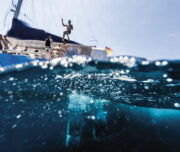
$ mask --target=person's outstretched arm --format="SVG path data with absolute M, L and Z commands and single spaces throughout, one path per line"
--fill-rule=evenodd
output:
M 64 26 L 68 26 L 64 24 L 63 19 L 64 18 L 61 19 L 63 27 Z

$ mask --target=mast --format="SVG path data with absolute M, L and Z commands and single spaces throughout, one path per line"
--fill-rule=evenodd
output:
M 14 18 L 16 18 L 17 19 L 19 15 L 22 4 L 23 0 L 18 0 L 18 3 L 15 11 Z

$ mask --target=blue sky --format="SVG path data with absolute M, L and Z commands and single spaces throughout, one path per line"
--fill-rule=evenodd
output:
M 133 55 L 142 57 L 146 57 L 150 59 L 166 58 L 167 59 L 180 59 L 180 0 L 24 0 L 20 18 L 28 22 L 31 26 L 45 30 L 61 36 L 64 29 L 61 24 L 61 19 L 63 16 L 65 23 L 69 19 L 73 20 L 74 30 L 70 37 L 74 40 L 87 45 L 96 45 L 100 47 L 110 46 L 113 51 L 113 55 Z M 6 25 L 4 28 L 4 18 L 8 9 L 11 5 L 11 0 L 0 0 L 2 5 L 0 5 L 0 33 L 5 33 L 10 26 L 13 14 L 9 13 L 6 21 Z M 25 17 L 24 14 L 30 18 L 30 20 Z

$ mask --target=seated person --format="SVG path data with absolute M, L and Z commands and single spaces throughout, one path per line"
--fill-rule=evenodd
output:
M 52 50 L 51 46 L 53 43 L 53 41 L 50 35 L 47 39 L 46 37 L 45 44 L 45 50 L 47 51 L 51 51 Z

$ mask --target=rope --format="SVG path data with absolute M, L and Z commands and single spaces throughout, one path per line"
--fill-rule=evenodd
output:
M 6 12 L 4 19 L 4 22 L 3 29 L 6 25 L 6 21 L 10 11 L 11 10 L 10 7 L 9 7 Z
M 16 9 L 16 5 L 14 1 L 16 0 L 12 0 L 11 3 L 14 9 L 15 7 Z

